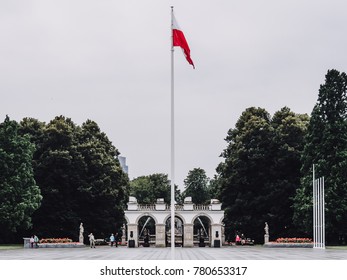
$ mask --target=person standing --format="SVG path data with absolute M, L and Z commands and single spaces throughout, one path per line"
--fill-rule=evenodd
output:
M 87 236 L 89 237 L 90 245 L 91 248 L 95 248 L 95 238 L 93 234 L 94 233 L 91 233 Z
M 115 244 L 117 248 L 118 246 L 119 236 L 117 232 L 115 235 Z
M 241 240 L 239 235 L 237 233 L 235 240 L 235 244 L 238 245 L 239 245 Z
M 36 234 L 35 236 L 34 234 L 34 244 L 35 248 L 38 248 L 39 239 Z
M 112 233 L 110 237 L 110 246 L 113 247 L 115 241 L 115 237 L 113 233 Z
M 30 248 L 34 248 L 34 236 L 31 236 L 29 242 L 30 240 Z

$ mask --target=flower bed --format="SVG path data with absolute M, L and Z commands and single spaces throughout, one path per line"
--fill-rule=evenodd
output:
M 86 246 L 82 243 L 76 242 L 72 242 L 72 239 L 68 238 L 46 238 L 40 240 L 38 246 L 40 248 L 78 248 Z
M 264 247 L 279 248 L 313 248 L 313 244 L 312 239 L 308 238 L 279 238 L 274 242 L 269 242 L 264 244 Z
M 38 242 L 42 244 L 49 243 L 72 243 L 72 239 L 66 238 L 44 238 L 46 239 L 42 239 Z
M 279 238 L 274 242 L 279 243 L 312 243 L 312 239 L 308 238 Z

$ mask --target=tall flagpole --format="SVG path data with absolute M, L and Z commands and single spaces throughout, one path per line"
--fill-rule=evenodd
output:
M 171 259 L 175 259 L 175 144 L 174 139 L 175 141 L 174 118 L 174 57 L 173 34 L 173 6 L 171 6 Z

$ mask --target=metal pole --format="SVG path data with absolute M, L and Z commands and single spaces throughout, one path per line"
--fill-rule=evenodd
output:
M 171 259 L 175 259 L 175 232 L 174 228 L 175 216 L 175 144 L 174 139 L 175 141 L 174 118 L 174 57 L 173 34 L 173 6 L 171 6 Z
M 325 185 L 324 178 L 323 176 L 323 180 L 322 197 L 322 203 L 323 209 L 322 218 L 323 234 L 323 247 L 325 250 Z
M 319 184 L 320 188 L 319 193 L 320 193 L 319 200 L 320 212 L 319 216 L 320 218 L 320 248 L 323 248 L 323 213 L 322 196 L 322 178 L 320 178 L 320 186 Z
M 316 247 L 316 237 L 317 239 L 316 232 L 316 190 L 315 173 L 315 166 L 313 163 L 313 185 L 312 183 L 313 189 L 313 237 L 314 247 Z
M 317 186 L 317 211 L 318 213 L 317 218 L 317 222 L 318 228 L 317 226 L 318 234 L 318 248 L 321 248 L 322 246 L 322 231 L 321 214 L 321 207 L 320 203 L 321 189 L 321 178 L 317 179 L 317 181 L 318 185 Z

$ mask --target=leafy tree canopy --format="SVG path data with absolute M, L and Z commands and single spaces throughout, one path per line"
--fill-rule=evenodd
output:
M 30 135 L 31 140 L 36 146 L 36 152 L 34 156 L 34 164 L 35 178 L 41 190 L 43 196 L 42 205 L 33 217 L 34 227 L 35 232 L 42 237 L 71 237 L 76 240 L 78 239 L 78 230 L 80 222 L 84 222 L 86 233 L 93 232 L 96 237 L 105 237 L 114 232 L 122 225 L 124 217 L 123 213 L 127 196 L 128 177 L 122 170 L 117 157 L 119 153 L 94 121 L 88 120 L 80 126 L 76 125 L 70 118 L 59 116 L 46 124 L 34 119 L 25 118 L 21 123 L 21 131 Z
M 28 135 L 21 135 L 18 133 L 19 125 L 16 121 L 11 121 L 7 115 L 4 122 L 0 124 L 0 214 L 0 228 L 1 226 L 0 238 L 8 238 L 11 233 L 15 233 L 19 229 L 29 229 L 32 225 L 31 215 L 39 208 L 42 197 L 39 188 L 35 183 L 32 165 L 32 161 L 34 150 L 34 145 L 30 143 Z
M 168 174 L 156 173 L 158 174 L 153 174 L 146 176 L 141 176 L 134 179 L 130 181 L 130 195 L 137 198 L 138 203 L 143 204 L 152 204 L 156 202 L 158 198 L 164 198 L 164 201 L 169 205 L 171 201 L 171 184 L 168 178 Z M 177 203 L 181 203 L 181 197 L 180 192 L 175 185 L 175 199 Z
M 257 242 L 262 242 L 264 223 L 268 222 L 272 229 L 272 236 L 288 234 L 288 229 L 292 228 L 291 217 L 292 217 L 291 200 L 299 184 L 300 176 L 300 157 L 303 144 L 303 137 L 305 133 L 308 120 L 308 116 L 295 114 L 285 107 L 275 113 L 273 119 L 265 109 L 252 107 L 244 111 L 237 122 L 234 129 L 230 129 L 226 138 L 228 144 L 222 155 L 225 160 L 217 168 L 218 177 L 216 176 L 220 197 L 226 212 L 225 220 L 229 237 L 233 240 L 233 233 L 241 232 L 256 239 Z
M 190 170 L 185 180 L 184 181 L 185 189 L 183 193 L 183 197 L 192 197 L 192 202 L 196 204 L 203 204 L 208 203 L 208 202 L 211 198 L 211 194 L 209 190 L 209 179 L 206 174 L 205 170 L 204 170 L 200 168 L 195 168 L 192 170 Z
M 346 93 L 347 85 L 347 75 L 336 70 L 329 70 L 325 77 L 325 83 L 320 86 L 318 98 L 317 102 L 313 109 L 311 116 L 305 141 L 304 151 L 302 157 L 302 171 L 303 177 L 301 181 L 301 186 L 298 190 L 295 198 L 294 205 L 295 210 L 294 217 L 294 221 L 299 225 L 305 233 L 310 234 L 312 231 L 312 167 L 315 163 L 316 177 L 325 176 L 325 208 L 326 236 L 329 243 L 336 243 L 343 238 L 347 238 L 347 137 L 347 97 Z

